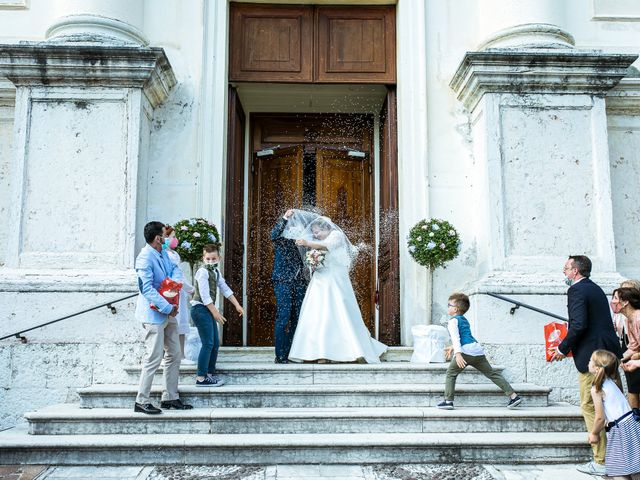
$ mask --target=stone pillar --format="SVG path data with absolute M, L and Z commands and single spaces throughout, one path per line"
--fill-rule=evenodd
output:
M 138 218 L 136 213 L 145 200 L 146 168 L 145 162 L 152 110 L 165 99 L 176 81 L 163 49 L 134 46 L 129 42 L 119 42 L 111 37 L 106 41 L 90 32 L 76 33 L 72 41 L 51 40 L 47 42 L 0 45 L 0 75 L 5 76 L 16 86 L 16 98 L 12 171 L 12 214 L 1 290 L 15 288 L 54 288 L 73 291 L 93 288 L 97 291 L 131 289 L 134 284 L 132 271 L 136 240 L 146 219 Z
M 572 37 L 555 26 L 534 24 L 519 27 L 520 31 L 509 36 L 509 48 L 500 48 L 500 38 L 490 39 L 487 43 L 496 47 L 466 54 L 450 85 L 471 113 L 477 181 L 477 197 L 483 211 L 477 222 L 479 268 L 486 276 L 477 286 L 481 289 L 546 289 L 545 283 L 557 284 L 563 261 L 569 253 L 586 253 L 594 262 L 594 272 L 609 274 L 617 278 L 613 238 L 607 131 L 604 95 L 623 77 L 636 56 L 574 49 Z M 546 46 L 539 42 L 538 48 L 517 48 L 514 43 L 520 33 L 527 43 L 537 35 L 549 42 Z
M 0 225 L 10 225 L 10 218 L 11 204 L 10 197 L 11 185 L 10 181 L 11 173 L 11 165 L 13 137 L 13 126 L 15 95 L 15 87 L 7 80 L 0 80 Z M 2 228 L 0 231 L 0 267 L 4 266 L 6 259 L 6 246 L 11 228 Z
M 616 264 L 619 271 L 625 278 L 640 278 L 640 251 L 636 246 L 636 240 L 640 234 L 640 206 L 637 201 L 637 189 L 640 184 L 640 168 L 638 168 L 637 153 L 640 149 L 640 76 L 635 72 L 635 76 L 627 76 L 613 89 L 609 92 L 606 99 L 608 128 L 609 152 L 611 172 L 613 219 L 616 253 Z
M 636 55 L 616 54 L 574 48 L 572 36 L 553 25 L 533 25 L 516 27 L 508 37 L 495 36 L 486 43 L 492 47 L 466 54 L 449 85 L 468 110 L 473 140 L 474 171 L 469 173 L 474 180 L 468 215 L 476 235 L 478 275 L 464 289 L 472 295 L 471 320 L 478 338 L 499 361 L 510 367 L 513 382 L 539 377 L 550 371 L 544 361 L 542 328 L 551 318 L 521 308 L 516 315 L 508 315 L 511 305 L 484 294 L 498 293 L 563 316 L 567 316 L 562 267 L 569 254 L 587 254 L 593 261 L 593 279 L 609 292 L 621 279 L 616 266 L 605 96 L 626 74 Z M 544 383 L 558 389 L 557 399 L 565 385 L 556 378 L 545 378 Z M 517 46 L 519 34 L 525 47 Z M 531 39 L 537 37 L 535 48 L 531 48 Z

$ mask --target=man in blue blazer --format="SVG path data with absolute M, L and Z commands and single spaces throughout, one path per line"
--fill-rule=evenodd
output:
M 579 378 L 581 409 L 588 430 L 591 431 L 595 420 L 595 410 L 591 394 L 594 377 L 589 371 L 588 366 L 592 353 L 599 349 L 608 350 L 621 358 L 623 353 L 617 336 L 614 329 L 608 299 L 602 289 L 590 279 L 592 264 L 588 257 L 581 255 L 569 256 L 564 266 L 565 281 L 570 287 L 567 292 L 569 325 L 566 337 L 558 347 L 552 360 L 561 360 L 572 351 Z M 593 475 L 605 475 L 605 464 L 606 438 L 603 431 L 597 444 L 592 444 L 594 460 L 578 467 L 579 471 Z
M 278 221 L 272 230 L 271 237 L 274 247 L 274 260 L 272 278 L 276 300 L 275 343 L 275 363 L 288 363 L 288 357 L 296 327 L 301 306 L 305 295 L 308 282 L 304 274 L 304 264 L 294 240 L 285 238 L 282 235 L 289 219 L 294 214 L 293 210 L 288 210 Z
M 192 409 L 191 405 L 182 403 L 178 394 L 179 368 L 182 356 L 177 327 L 176 315 L 179 308 L 189 308 L 185 305 L 173 306 L 157 291 L 161 284 L 168 277 L 180 282 L 184 280 L 182 272 L 169 258 L 166 252 L 162 247 L 166 239 L 164 223 L 153 221 L 144 226 L 144 235 L 146 243 L 136 258 L 135 266 L 140 294 L 137 300 L 135 316 L 142 324 L 146 332 L 145 343 L 147 352 L 142 364 L 139 387 L 133 411 L 149 414 L 158 414 L 162 412 L 150 402 L 150 393 L 154 376 L 164 356 L 165 360 L 164 375 L 164 387 L 161 400 L 161 408 L 166 409 Z M 152 303 L 157 310 L 150 308 Z

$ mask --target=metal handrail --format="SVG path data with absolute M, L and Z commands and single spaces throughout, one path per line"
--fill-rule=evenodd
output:
M 510 309 L 512 316 L 519 307 L 523 307 L 544 315 L 546 315 L 559 320 L 567 322 L 569 320 L 566 318 L 558 315 L 524 303 L 504 296 L 492 293 L 486 293 L 490 296 L 501 300 L 507 302 L 514 304 L 515 306 Z
M 121 298 L 80 311 L 54 320 L 23 330 L 14 333 L 0 338 L 0 341 L 13 337 L 19 338 L 22 343 L 27 343 L 27 339 L 21 334 L 46 326 L 98 309 L 105 307 L 109 308 L 112 314 L 116 315 L 117 311 L 113 304 L 138 296 L 138 292 Z

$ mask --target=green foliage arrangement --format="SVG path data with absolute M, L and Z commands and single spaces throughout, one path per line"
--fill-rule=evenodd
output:
M 188 262 L 193 267 L 197 262 L 201 261 L 203 249 L 206 244 L 214 244 L 221 247 L 220 235 L 216 227 L 213 223 L 202 218 L 191 218 L 178 221 L 173 225 L 178 241 L 178 245 L 175 250 L 180 256 L 182 261 Z
M 410 254 L 417 263 L 430 269 L 434 269 L 457 257 L 460 249 L 460 240 L 459 235 L 455 228 L 447 221 L 433 218 L 428 220 L 421 220 L 410 230 L 408 240 L 408 249 Z

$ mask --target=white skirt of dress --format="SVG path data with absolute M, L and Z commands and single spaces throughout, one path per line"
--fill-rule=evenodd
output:
M 362 319 L 361 313 L 352 287 L 347 267 L 335 267 L 329 268 L 320 268 L 314 274 L 309 285 L 304 299 L 288 359 L 302 361 L 309 361 L 323 359 L 339 362 L 350 362 L 363 359 L 368 363 L 380 363 L 380 356 L 387 350 L 387 346 L 372 338 Z

